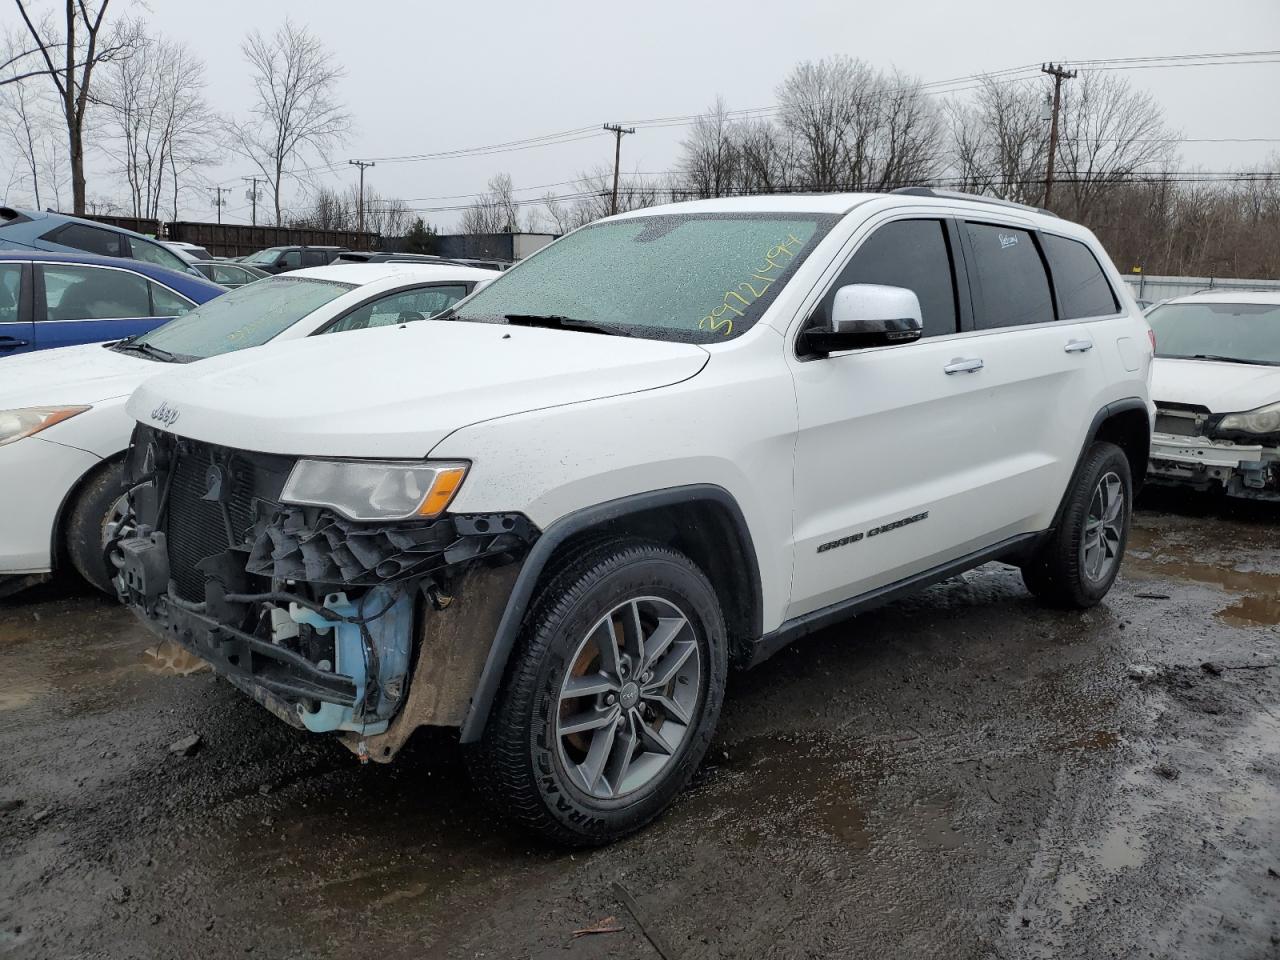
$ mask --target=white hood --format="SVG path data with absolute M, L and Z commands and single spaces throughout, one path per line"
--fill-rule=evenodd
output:
M 663 387 L 692 377 L 704 367 L 709 355 L 699 346 L 577 332 L 458 321 L 424 322 L 275 343 L 241 354 L 229 354 L 149 379 L 129 400 L 128 413 L 144 424 L 208 442 L 261 452 L 320 456 L 422 458 L 449 433 L 476 422 L 532 410 Z
M 44 350 L 0 358 L 0 410 L 31 406 L 93 404 L 107 399 L 128 395 L 142 380 L 169 366 L 140 356 L 108 349 L 100 343 Z
M 1153 377 L 1150 395 L 1155 403 L 1170 402 L 1203 406 L 1213 413 L 1243 412 L 1280 401 L 1280 367 L 1195 360 L 1156 358 L 1153 367 Z

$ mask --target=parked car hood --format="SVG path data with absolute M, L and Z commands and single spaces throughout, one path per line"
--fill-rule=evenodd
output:
M 663 387 L 695 376 L 709 356 L 700 346 L 569 331 L 471 322 L 429 321 L 273 343 L 242 354 L 229 354 L 149 379 L 131 398 L 127 412 L 140 422 L 185 436 L 236 448 L 293 455 L 408 458 L 423 457 L 449 433 L 476 422 L 522 412 Z
M 24 353 L 0 359 L 0 409 L 69 404 L 89 404 L 131 393 L 140 381 L 169 366 L 137 355 L 112 350 L 98 343 Z
M 1222 413 L 1246 411 L 1280 400 L 1280 367 L 1264 365 L 1251 365 L 1210 361 L 1155 358 L 1150 396 L 1157 403 L 1170 402 L 1203 406 L 1213 413 Z

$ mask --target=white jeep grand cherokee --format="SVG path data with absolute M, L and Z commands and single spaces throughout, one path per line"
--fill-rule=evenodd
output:
M 623 214 L 570 233 L 435 320 L 267 347 L 152 378 L 130 400 L 138 425 L 129 456 L 130 509 L 111 541 L 119 591 L 152 625 L 181 642 L 290 725 L 339 735 L 360 757 L 388 761 L 421 724 L 458 726 L 481 792 L 516 821 L 562 843 L 607 842 L 652 820 L 688 781 L 712 739 L 730 665 L 756 665 L 792 639 L 992 559 L 1017 564 L 1035 595 L 1068 608 L 1095 605 L 1113 584 L 1125 545 L 1134 487 L 1149 458 L 1151 332 L 1090 232 L 1029 208 L 918 189 L 887 195 L 780 196 L 694 202 Z

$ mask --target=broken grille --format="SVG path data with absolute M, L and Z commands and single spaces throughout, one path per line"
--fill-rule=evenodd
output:
M 243 545 L 256 519 L 255 506 L 261 492 L 257 487 L 262 479 L 258 468 L 250 457 L 228 449 L 184 440 L 174 454 L 165 523 L 170 574 L 179 597 L 197 603 L 205 599 L 205 575 L 196 567 L 202 560 L 216 555 L 231 547 Z

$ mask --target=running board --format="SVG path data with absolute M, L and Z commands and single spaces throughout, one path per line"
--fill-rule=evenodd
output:
M 1038 532 L 1015 536 L 901 580 L 788 620 L 756 641 L 748 665 L 753 668 L 796 640 L 841 621 L 912 594 L 926 587 L 988 562 L 1025 556 L 1044 535 Z

